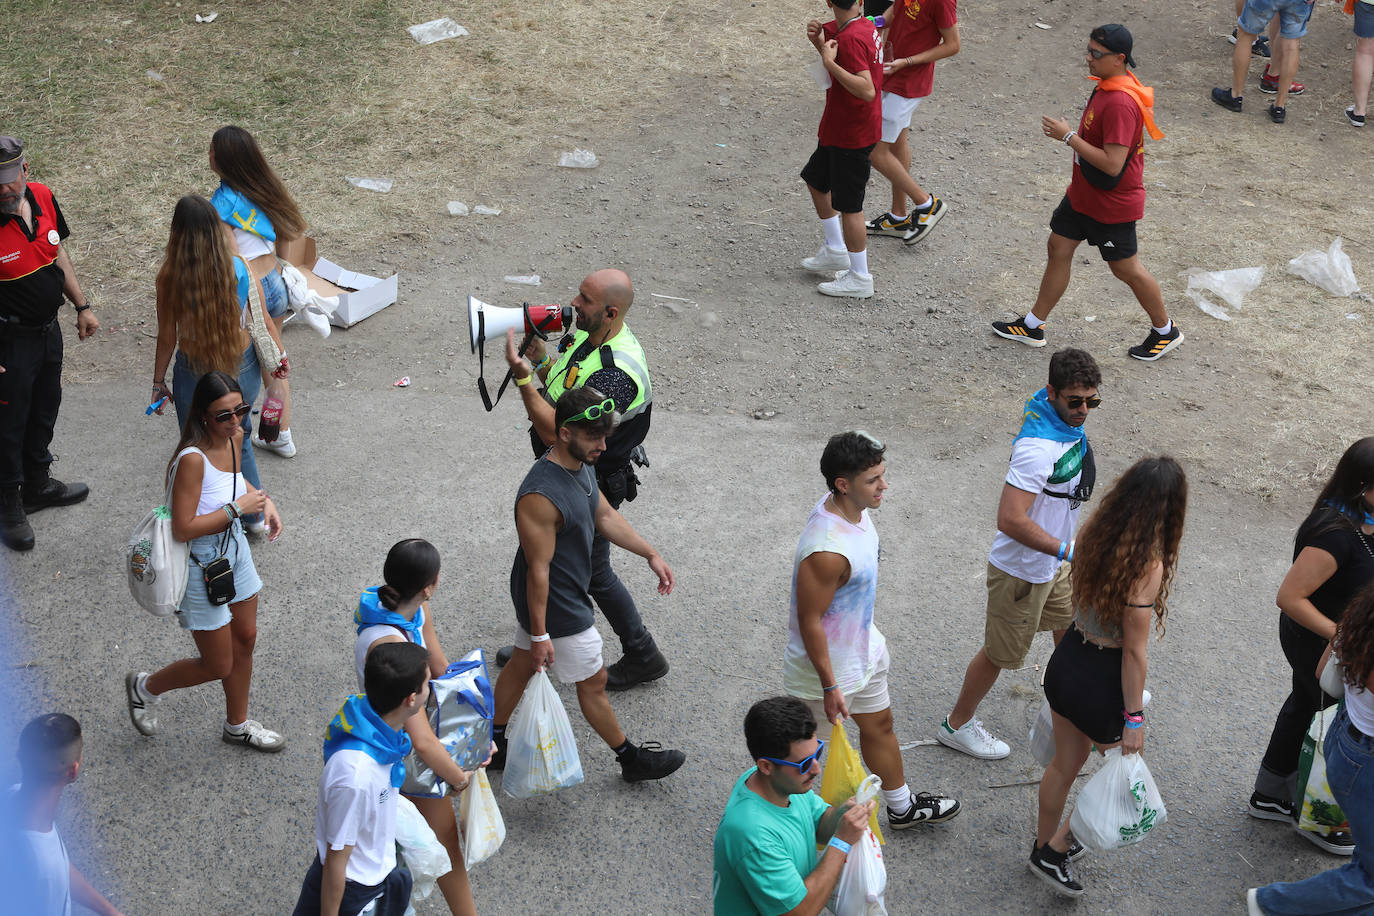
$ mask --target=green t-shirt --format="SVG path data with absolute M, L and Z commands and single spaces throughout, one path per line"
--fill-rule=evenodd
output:
M 816 833 L 818 822 L 830 806 L 813 791 L 791 796 L 788 808 L 777 807 L 748 788 L 745 783 L 757 770 L 753 767 L 739 778 L 727 803 L 714 840 L 713 902 L 715 916 L 778 916 L 797 906 L 806 896 L 805 878 L 817 866 Z

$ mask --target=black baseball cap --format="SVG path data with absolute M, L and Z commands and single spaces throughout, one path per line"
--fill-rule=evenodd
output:
M 1113 53 L 1125 54 L 1126 64 L 1133 68 L 1137 65 L 1131 55 L 1133 47 L 1133 39 L 1130 32 L 1121 24 L 1107 24 L 1094 29 L 1090 34 L 1090 39 L 1100 44 Z
M 20 174 L 25 161 L 24 154 L 24 146 L 21 140 L 7 136 L 0 136 L 0 184 L 7 184 L 16 180 Z

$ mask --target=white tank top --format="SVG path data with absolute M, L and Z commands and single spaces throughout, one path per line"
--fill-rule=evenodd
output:
M 263 255 L 271 253 L 273 249 L 269 245 L 264 239 L 257 235 L 236 227 L 231 227 L 239 254 L 246 261 L 251 261 Z
M 1352 724 L 1365 735 L 1374 736 L 1374 696 L 1364 689 L 1347 686 L 1345 697 L 1346 710 Z
M 399 636 L 411 642 L 408 632 L 397 627 L 386 624 L 376 624 L 365 628 L 359 633 L 355 645 L 355 667 L 359 692 L 365 691 L 364 680 L 364 672 L 367 655 L 373 645 L 377 640 L 391 636 Z M 423 632 L 417 633 L 414 642 L 424 648 Z
M 246 493 L 246 482 L 241 471 L 235 474 L 216 468 L 202 450 L 193 446 L 182 450 L 177 457 L 178 463 L 185 454 L 193 452 L 202 455 L 204 469 L 201 492 L 196 515 L 207 515 L 219 510 L 226 504 Z

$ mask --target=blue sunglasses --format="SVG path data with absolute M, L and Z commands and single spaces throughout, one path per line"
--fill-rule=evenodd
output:
M 776 764 L 794 768 L 803 774 L 809 771 L 812 765 L 819 760 L 826 747 L 826 741 L 818 739 L 818 746 L 815 752 L 801 761 L 797 762 L 765 756 L 758 758 Z

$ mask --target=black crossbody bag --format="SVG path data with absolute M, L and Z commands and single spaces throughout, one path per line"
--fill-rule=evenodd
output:
M 219 556 L 207 563 L 203 563 L 191 553 L 191 558 L 202 570 L 208 600 L 212 605 L 221 606 L 230 603 L 235 597 L 234 571 L 231 563 L 227 557 L 229 542 L 233 534 L 233 519 L 219 544 Z M 231 478 L 231 504 L 236 499 L 237 489 L 237 450 L 230 439 L 233 471 Z M 208 455 L 205 462 L 209 463 Z

